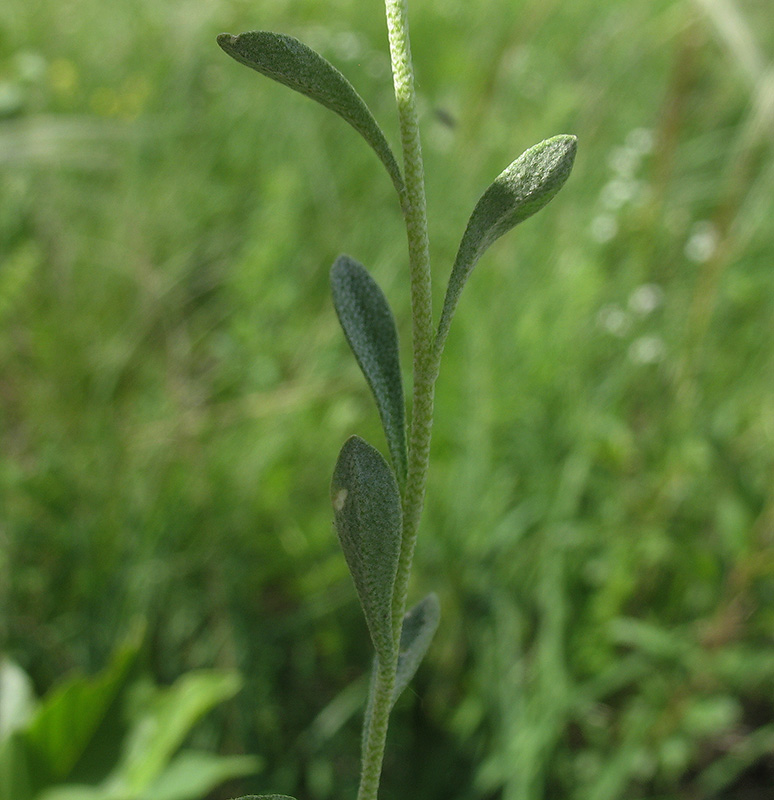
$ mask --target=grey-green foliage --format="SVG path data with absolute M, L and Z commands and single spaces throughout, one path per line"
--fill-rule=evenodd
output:
M 387 168 L 400 197 L 408 235 L 415 336 L 414 415 L 411 441 L 407 448 L 405 410 L 396 326 L 386 298 L 362 264 L 342 254 L 330 269 L 333 302 L 344 333 L 373 393 L 386 436 L 394 472 L 378 451 L 355 435 L 345 442 L 335 467 L 331 487 L 335 524 L 376 651 L 363 727 L 363 760 L 359 798 L 375 800 L 390 710 L 415 674 L 430 645 L 441 615 L 437 596 L 431 593 L 399 620 L 406 603 L 407 583 L 423 497 L 432 419 L 432 392 L 441 352 L 457 302 L 467 278 L 486 248 L 505 232 L 543 207 L 560 190 L 572 167 L 576 146 L 575 136 L 556 136 L 526 151 L 499 176 L 479 200 L 468 222 L 452 269 L 437 334 L 432 336 L 432 309 L 421 300 L 431 295 L 421 158 L 410 99 L 413 93 L 407 30 L 398 4 L 388 0 L 387 6 L 395 80 L 401 118 L 407 186 L 385 137 L 363 101 L 343 75 L 320 55 L 290 36 L 263 31 L 218 37 L 219 45 L 237 61 L 310 97 L 339 114 L 367 139 Z M 241 797 L 241 800 L 290 800 L 279 795 Z
M 237 61 L 313 99 L 338 114 L 357 130 L 372 147 L 385 166 L 398 192 L 402 196 L 404 186 L 401 171 L 383 132 L 364 101 L 343 74 L 319 54 L 295 38 L 287 35 L 266 31 L 252 31 L 237 35 L 221 34 L 217 40 L 222 49 Z
M 401 635 L 395 685 L 393 695 L 393 702 L 395 702 L 414 676 L 428 649 L 440 621 L 440 604 L 436 593 L 431 593 L 409 611 L 404 617 Z
M 505 169 L 481 196 L 471 215 L 461 241 L 450 277 L 438 330 L 438 344 L 442 346 L 463 287 L 475 265 L 489 246 L 505 233 L 540 210 L 557 194 L 568 178 L 573 165 L 577 147 L 576 136 L 560 135 L 548 139 L 528 149 Z
M 392 662 L 394 650 L 392 615 L 393 592 L 401 544 L 402 518 L 400 495 L 395 478 L 387 463 L 378 451 L 359 437 L 353 435 L 343 446 L 335 467 L 331 487 L 331 494 L 335 523 L 341 545 L 355 585 L 377 655 L 384 665 Z
M 425 656 L 438 626 L 440 619 L 440 604 L 436 593 L 431 593 L 409 611 L 404 617 L 402 626 L 395 681 L 392 698 L 393 705 L 411 681 Z M 363 728 L 363 738 L 368 730 L 373 708 L 376 672 L 378 664 L 374 662 L 370 678 Z
M 378 285 L 359 262 L 342 254 L 335 262 L 331 270 L 331 283 L 334 306 L 347 339 L 373 393 L 383 425 L 393 463 L 400 486 L 406 481 L 407 459 L 405 428 L 405 406 L 399 357 L 397 332 L 393 316 L 387 301 Z

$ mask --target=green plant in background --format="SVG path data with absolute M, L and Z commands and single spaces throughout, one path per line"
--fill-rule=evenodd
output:
M 255 773 L 261 765 L 253 756 L 220 756 L 180 747 L 199 718 L 240 691 L 241 681 L 235 671 L 197 670 L 180 677 L 172 686 L 161 688 L 136 680 L 133 667 L 138 651 L 135 645 L 126 645 L 115 654 L 111 664 L 93 678 L 75 676 L 40 700 L 35 698 L 30 679 L 20 667 L 8 659 L 0 662 L 0 800 L 197 800 L 227 780 Z
M 375 652 L 364 724 L 359 800 L 372 800 L 377 796 L 391 708 L 420 665 L 438 624 L 440 612 L 437 598 L 432 593 L 406 613 L 408 582 L 423 505 L 433 419 L 434 390 L 446 337 L 465 282 L 483 253 L 496 239 L 546 205 L 565 183 L 573 164 L 577 139 L 567 135 L 555 136 L 527 150 L 494 180 L 473 210 L 453 264 L 438 325 L 433 323 L 432 288 L 423 166 L 409 38 L 406 0 L 386 0 L 389 41 L 403 155 L 402 171 L 378 123 L 348 80 L 319 54 L 291 36 L 264 31 L 219 36 L 218 41 L 223 50 L 239 62 L 315 100 L 338 114 L 361 134 L 382 161 L 397 192 L 407 231 L 413 332 L 413 397 L 408 437 L 396 326 L 385 296 L 361 264 L 345 254 L 337 258 L 330 272 L 333 300 L 343 331 L 374 395 L 386 437 L 391 464 L 373 447 L 355 435 L 344 444 L 334 470 L 331 491 L 336 530 L 363 610 Z

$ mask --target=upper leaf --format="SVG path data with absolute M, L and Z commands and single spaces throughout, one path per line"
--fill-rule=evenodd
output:
M 331 268 L 331 282 L 334 305 L 346 337 L 373 393 L 385 432 L 392 460 L 400 486 L 405 483 L 407 467 L 405 420 L 405 406 L 399 357 L 397 332 L 393 316 L 386 299 L 380 288 L 361 264 L 346 255 L 340 255 Z
M 499 175 L 482 196 L 475 207 L 461 241 L 449 281 L 436 339 L 436 349 L 443 346 L 462 289 L 468 277 L 485 250 L 500 236 L 544 207 L 557 193 L 570 175 L 577 148 L 577 138 L 569 135 L 559 135 L 546 140 L 527 150 Z
M 400 641 L 400 647 L 397 666 L 396 679 L 393 696 L 394 703 L 414 676 L 428 649 L 439 623 L 440 617 L 440 605 L 437 595 L 431 593 L 409 611 L 404 618 Z
M 241 63 L 315 100 L 338 114 L 357 130 L 371 146 L 384 164 L 401 198 L 404 192 L 404 184 L 400 168 L 381 129 L 363 100 L 347 79 L 334 66 L 315 51 L 292 36 L 266 31 L 253 31 L 236 35 L 222 34 L 217 37 L 218 43 L 225 52 Z
M 359 437 L 353 435 L 343 446 L 335 467 L 331 487 L 331 497 L 334 510 L 335 524 L 344 554 L 355 584 L 377 655 L 383 664 L 390 663 L 394 652 L 392 629 L 392 599 L 401 543 L 402 515 L 400 498 L 395 478 L 387 463 L 378 451 Z

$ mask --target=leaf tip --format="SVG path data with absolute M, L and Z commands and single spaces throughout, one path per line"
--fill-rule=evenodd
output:
M 331 267 L 330 272 L 330 279 L 332 284 L 334 285 L 343 277 L 348 273 L 351 272 L 351 261 L 350 257 L 342 253 L 336 258 Z
M 553 144 L 556 150 L 557 160 L 562 166 L 568 175 L 573 166 L 577 151 L 577 136 L 568 134 L 563 134 L 551 138 L 547 141 Z
M 349 493 L 350 485 L 345 485 L 351 478 L 350 472 L 354 464 L 362 454 L 370 449 L 370 445 L 357 435 L 352 435 L 346 441 L 340 451 L 334 470 L 331 486 L 331 501 L 335 512 L 340 513 L 343 509 Z
M 217 42 L 221 48 L 225 49 L 229 46 L 234 46 L 236 42 L 238 37 L 234 35 L 227 33 L 222 33 L 217 36 Z

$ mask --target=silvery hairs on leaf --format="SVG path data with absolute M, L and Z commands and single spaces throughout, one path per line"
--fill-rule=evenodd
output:
M 220 34 L 216 40 L 225 52 L 239 62 L 282 84 L 309 97 L 338 114 L 360 133 L 373 149 L 384 164 L 401 198 L 404 192 L 404 184 L 400 168 L 382 131 L 366 104 L 345 76 L 322 56 L 294 37 L 267 31 L 252 31 L 236 35 Z
M 490 245 L 503 234 L 541 209 L 557 194 L 568 178 L 573 165 L 577 147 L 577 138 L 569 135 L 559 135 L 546 140 L 527 150 L 500 174 L 480 198 L 472 213 L 461 241 L 449 281 L 436 339 L 436 348 L 442 348 L 463 286 L 479 259 Z
M 336 259 L 331 270 L 331 283 L 334 306 L 348 342 L 373 393 L 384 429 L 394 468 L 401 486 L 405 483 L 407 471 L 407 458 L 405 420 L 405 405 L 400 367 L 397 332 L 393 315 L 386 299 L 378 285 L 360 263 L 344 254 Z
M 346 561 L 349 567 L 377 655 L 382 664 L 390 664 L 394 656 L 394 645 L 392 627 L 392 600 L 401 544 L 402 524 L 401 503 L 397 484 L 388 464 L 378 451 L 359 437 L 353 436 L 343 445 L 334 470 L 331 491 L 335 525 Z

